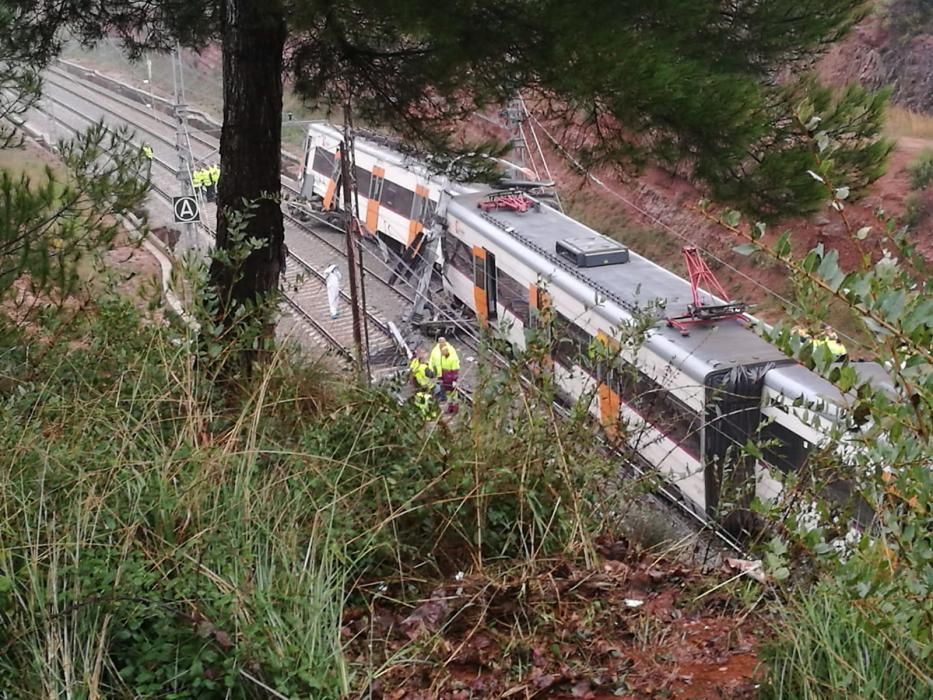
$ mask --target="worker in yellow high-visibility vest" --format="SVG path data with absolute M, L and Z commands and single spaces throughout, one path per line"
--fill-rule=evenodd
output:
M 200 179 L 202 191 L 207 202 L 208 201 L 212 201 L 211 180 L 208 168 L 202 168 L 198 171 Z
M 192 173 L 192 185 L 196 196 L 201 197 L 204 193 L 204 182 L 203 171 L 200 169 L 195 169 Z
M 456 399 L 456 386 L 459 379 L 460 363 L 456 350 L 448 343 L 444 337 L 439 337 L 437 342 L 430 355 L 428 363 L 431 370 L 439 380 L 436 391 L 439 401 L 451 400 L 448 409 L 448 413 L 456 413 L 459 408 Z
M 822 338 L 819 338 L 818 343 L 825 345 L 832 355 L 835 361 L 841 362 L 847 359 L 847 350 L 844 344 L 839 341 L 837 333 L 828 326 L 824 326 Z
M 430 367 L 427 361 L 427 355 L 423 349 L 418 348 L 410 361 L 409 367 L 415 388 L 422 390 L 426 389 L 431 390 L 434 384 L 433 380 L 435 373 Z
M 206 194 L 207 201 L 215 201 L 216 197 L 216 186 L 219 179 L 219 169 L 216 165 L 212 165 L 204 169 L 204 174 Z
M 812 343 L 814 352 L 820 346 L 824 346 L 828 349 L 832 356 L 834 361 L 841 362 L 847 360 L 847 348 L 838 339 L 837 334 L 828 326 L 824 326 L 821 333 L 815 333 L 799 326 L 794 328 L 793 333 L 803 341 Z
M 154 157 L 154 153 L 152 147 L 147 143 L 142 143 L 141 150 L 142 154 L 146 160 L 147 177 L 151 176 L 152 162 Z
M 209 172 L 210 178 L 216 194 L 216 189 L 218 185 L 220 176 L 220 169 L 219 165 L 215 163 L 210 167 Z
M 429 367 L 427 354 L 423 349 L 417 348 L 410 362 L 409 367 L 411 378 L 416 390 L 414 397 L 414 402 L 426 419 L 431 419 L 437 416 L 437 406 L 434 395 L 435 385 L 433 370 Z

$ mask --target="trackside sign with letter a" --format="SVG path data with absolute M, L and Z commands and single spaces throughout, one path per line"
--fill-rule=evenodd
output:
M 176 223 L 192 223 L 199 220 L 199 211 L 198 202 L 196 198 L 192 196 L 177 196 L 173 197 L 174 219 Z

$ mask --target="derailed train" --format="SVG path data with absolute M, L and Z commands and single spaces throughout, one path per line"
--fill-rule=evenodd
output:
M 659 307 L 677 313 L 692 303 L 691 283 L 560 212 L 526 197 L 527 211 L 495 207 L 489 189 L 447 181 L 391 147 L 359 137 L 354 141 L 359 210 L 368 230 L 400 250 L 421 246 L 430 225 L 436 234 L 422 252 L 437 259 L 447 290 L 475 313 L 482 324 L 498 323 L 513 344 L 523 348 L 528 333 L 546 312 L 553 334 L 552 357 L 558 387 L 571 399 L 593 394 L 591 412 L 607 427 L 624 420 L 634 454 L 665 476 L 699 515 L 719 519 L 751 495 L 770 501 L 781 492 L 780 474 L 800 470 L 812 450 L 820 448 L 844 421 L 849 400 L 832 384 L 771 345 L 746 324 L 735 320 L 695 326 L 687 336 L 658 318 L 639 344 L 618 344 L 615 333 Z M 325 208 L 334 207 L 340 131 L 324 123 L 309 127 L 302 193 L 322 200 Z M 854 363 L 859 376 L 894 390 L 883 368 L 874 363 Z M 592 347 L 606 347 L 605 360 L 592 361 Z M 742 449 L 749 443 L 765 445 L 756 457 Z M 744 489 L 745 499 L 734 497 Z

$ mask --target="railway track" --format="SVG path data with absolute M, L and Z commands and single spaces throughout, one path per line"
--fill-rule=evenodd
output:
M 165 146 L 174 150 L 176 127 L 174 120 L 159 111 L 147 109 L 143 103 L 118 94 L 108 92 L 98 84 L 57 68 L 53 67 L 47 72 L 47 83 L 80 99 L 87 100 L 87 90 L 99 95 L 110 107 L 109 111 L 114 114 L 114 109 L 130 110 L 139 121 L 127 122 L 145 130 Z M 394 256 L 387 260 L 383 256 L 384 251 L 371 243 L 363 247 L 369 254 L 365 263 L 367 274 L 376 279 L 382 291 L 390 290 L 393 301 L 409 305 L 413 300 L 415 289 L 406 279 L 390 281 L 399 260 Z M 329 257 L 327 264 L 333 264 L 345 257 L 342 240 L 334 236 L 343 236 L 342 229 L 327 221 L 324 217 L 309 213 L 312 223 L 302 220 L 285 210 L 286 233 L 291 226 L 314 239 L 316 244 L 326 247 L 337 258 Z M 216 158 L 219 142 L 217 138 L 191 129 L 188 136 L 194 157 L 198 159 L 209 159 L 212 155 Z M 298 184 L 283 171 L 282 180 L 283 196 L 291 197 L 299 195 Z M 206 212 L 210 215 L 214 214 L 213 207 L 207 207 Z M 290 250 L 295 241 L 287 240 Z M 125 115 L 117 113 L 121 118 L 126 119 Z
M 283 303 L 293 318 L 296 338 L 307 347 L 331 351 L 348 360 L 352 359 L 352 325 L 347 312 L 336 321 L 330 318 L 323 273 L 296 254 L 290 254 L 283 284 Z M 372 314 L 367 320 L 370 332 L 371 363 L 374 368 L 397 365 L 398 351 L 388 323 Z M 177 169 L 161 155 L 154 154 L 151 176 L 152 193 L 167 208 L 171 207 L 173 192 L 177 191 Z M 61 110 L 83 123 L 94 123 L 99 117 L 88 113 L 87 109 L 80 109 L 55 96 L 46 94 L 45 99 L 55 104 L 57 125 L 73 133 L 80 128 L 61 119 Z M 212 237 L 213 229 L 203 222 L 199 227 Z M 348 303 L 348 296 L 343 294 L 344 303 Z
M 326 295 L 322 292 L 323 278 L 321 271 L 329 264 L 346 265 L 342 231 L 322 218 L 309 225 L 284 211 L 286 227 L 286 240 L 294 265 L 289 265 L 283 285 L 288 293 L 285 302 L 299 312 L 315 318 L 326 312 Z M 173 158 L 175 154 L 175 120 L 147 108 L 138 101 L 110 93 L 100 85 L 52 70 L 56 78 L 49 82 L 56 88 L 86 102 L 99 101 L 105 114 L 132 125 L 158 141 L 163 151 L 168 148 Z M 400 319 L 402 310 L 412 301 L 414 289 L 404 280 L 390 285 L 388 280 L 397 264 L 397 259 L 384 260 L 374 246 L 367 248 L 364 258 L 368 285 L 375 283 L 375 289 L 368 288 L 368 306 L 373 307 L 384 317 Z M 665 493 L 663 497 L 653 497 L 659 517 L 679 521 L 682 530 L 705 530 L 706 546 L 720 553 L 732 555 L 741 550 L 729 536 L 721 530 L 697 519 L 672 493 Z M 195 158 L 205 158 L 216 149 L 217 140 L 190 130 L 189 138 Z M 462 326 L 458 342 L 475 352 L 481 342 L 476 327 Z M 343 344 L 343 355 L 348 357 L 350 323 L 349 311 L 345 310 L 336 344 Z M 283 177 L 283 194 L 296 194 L 297 190 L 292 182 Z M 315 277 L 320 284 L 316 287 L 304 285 L 305 277 Z M 209 217 L 216 213 L 212 204 L 204 209 Z M 376 346 L 373 361 L 379 362 L 380 348 Z M 638 469 L 629 464 L 625 469 L 638 475 Z M 677 505 L 678 515 L 671 513 L 671 504 Z M 165 162 L 164 167 L 174 175 L 176 171 Z M 413 343 L 421 342 L 423 338 L 414 335 Z M 379 325 L 382 319 L 369 319 Z M 616 451 L 610 446 L 605 445 L 608 452 Z M 314 259 L 315 265 L 308 264 L 307 259 Z M 63 82 L 62 75 L 67 76 L 68 84 Z M 126 112 L 135 115 L 132 122 Z M 93 101 L 87 91 L 95 96 Z M 332 324 L 327 313 L 327 323 Z
M 334 351 L 346 359 L 351 358 L 353 330 L 349 311 L 345 308 L 336 320 L 330 318 L 323 270 L 327 265 L 343 263 L 339 247 L 329 241 L 322 245 L 320 239 L 324 234 L 318 234 L 319 245 L 315 246 L 313 240 L 297 235 L 290 236 L 286 226 L 289 253 L 283 285 L 285 304 L 320 342 L 312 343 Z M 174 140 L 166 135 L 167 123 L 140 114 L 135 124 L 109 106 L 105 95 L 101 94 L 96 100 L 72 86 L 56 84 L 53 90 L 46 90 L 45 99 L 53 103 L 57 112 L 63 111 L 84 123 L 91 123 L 103 118 L 112 124 L 115 116 L 123 122 L 135 126 L 137 133 L 144 133 L 154 152 L 152 178 L 153 191 L 167 207 L 171 202 L 171 193 L 178 190 L 177 169 L 166 158 L 174 154 Z M 391 316 L 370 309 L 366 316 L 369 344 L 370 367 L 375 371 L 398 365 L 399 353 L 388 321 Z M 213 204 L 203 208 L 201 229 L 213 236 L 213 230 L 206 222 L 217 212 Z M 57 118 L 57 122 L 72 132 L 78 128 Z M 349 302 L 349 295 L 341 293 L 344 308 Z M 80 108 L 71 103 L 76 98 L 82 104 Z M 70 95 L 71 100 L 63 98 L 62 94 Z

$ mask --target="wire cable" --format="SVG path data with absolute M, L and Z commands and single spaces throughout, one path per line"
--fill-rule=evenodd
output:
M 529 117 L 542 131 L 558 152 L 588 179 L 595 183 L 611 195 L 618 199 L 661 228 L 687 243 L 700 249 L 703 253 L 743 278 L 789 307 L 802 311 L 802 307 L 778 292 L 769 288 L 740 269 L 729 263 L 687 236 L 684 232 L 679 232 L 655 215 L 646 210 L 610 187 L 599 178 L 590 172 L 562 146 L 559 142 L 534 115 L 529 113 Z M 843 332 L 835 331 L 840 335 L 860 347 L 865 348 L 864 343 L 857 339 Z

